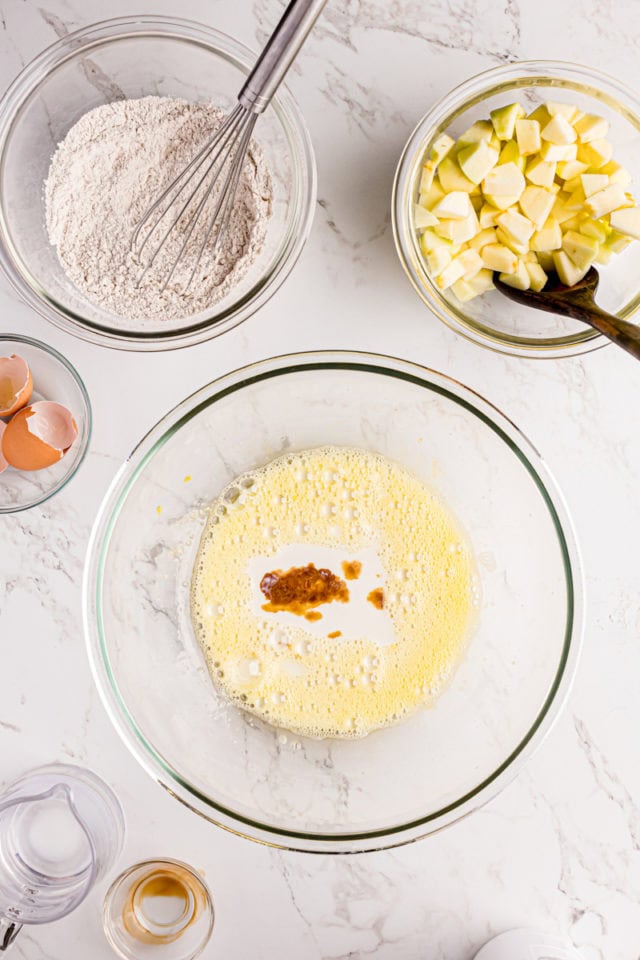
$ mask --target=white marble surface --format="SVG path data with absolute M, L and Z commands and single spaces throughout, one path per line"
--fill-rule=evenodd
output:
M 640 369 L 613 347 L 579 360 L 537 362 L 502 358 L 465 342 L 431 319 L 404 278 L 393 249 L 389 219 L 389 187 L 398 152 L 414 122 L 435 99 L 470 74 L 507 59 L 539 56 L 572 59 L 611 70 L 638 88 L 640 8 L 635 0 L 503 0 L 332 0 L 289 81 L 308 118 L 318 156 L 320 197 L 312 236 L 292 277 L 261 313 L 223 338 L 181 353 L 136 356 L 92 347 L 56 331 L 22 305 L 1 279 L 2 327 L 40 337 L 62 350 L 81 371 L 94 403 L 95 429 L 89 458 L 68 489 L 41 508 L 2 520 L 0 527 L 0 778 L 7 779 L 33 765 L 56 759 L 86 763 L 115 785 L 125 807 L 129 836 L 120 867 L 140 857 L 167 853 L 204 868 L 217 902 L 217 927 L 205 956 L 235 960 L 326 960 L 373 957 L 383 960 L 468 960 L 490 934 L 524 923 L 567 933 L 588 960 L 637 960 L 640 949 L 640 764 L 638 760 L 640 629 L 637 547 L 640 531 L 640 448 L 636 412 L 640 404 Z M 136 765 L 112 729 L 90 680 L 80 621 L 80 581 L 87 536 L 102 493 L 121 460 L 149 426 L 175 402 L 219 373 L 273 353 L 323 347 L 357 348 L 402 355 L 453 374 L 504 409 L 539 446 L 565 492 L 582 542 L 588 589 L 588 621 L 584 654 L 570 704 L 549 738 L 518 780 L 481 812 L 438 837 L 395 851 L 348 859 L 277 853 L 227 835 L 181 808 Z M 0 84 L 6 84 L 27 60 L 65 31 L 108 16 L 141 11 L 175 13 L 205 21 L 255 46 L 262 40 L 281 6 L 279 0 L 139 0 L 0 0 Z M 23 933 L 13 952 L 29 960 L 106 960 L 111 954 L 99 927 L 104 883 L 73 915 L 56 925 Z

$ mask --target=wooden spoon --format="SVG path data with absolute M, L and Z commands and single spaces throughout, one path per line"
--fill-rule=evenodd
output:
M 602 334 L 640 360 L 640 327 L 619 318 L 606 312 L 597 306 L 594 299 L 599 281 L 599 274 L 595 268 L 591 267 L 583 279 L 573 286 L 569 287 L 562 285 L 555 275 L 551 275 L 545 288 L 540 292 L 519 290 L 504 283 L 495 274 L 494 282 L 497 289 L 511 299 L 518 303 L 578 320 L 591 326 Z

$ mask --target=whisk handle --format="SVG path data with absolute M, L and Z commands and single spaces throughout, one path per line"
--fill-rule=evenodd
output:
M 267 43 L 241 90 L 238 98 L 240 103 L 254 114 L 260 114 L 265 110 L 294 60 L 323 8 L 328 0 L 290 0 L 286 10 Z

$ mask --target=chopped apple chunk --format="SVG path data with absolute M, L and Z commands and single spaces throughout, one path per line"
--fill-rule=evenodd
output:
M 532 184 L 543 187 L 550 188 L 554 183 L 557 164 L 554 162 L 548 162 L 539 157 L 533 157 L 526 166 L 525 176 Z
M 543 187 L 533 186 L 528 186 L 523 192 L 520 198 L 519 204 L 523 213 L 534 225 L 536 229 L 540 229 L 547 220 L 555 203 L 555 195 Z
M 438 165 L 450 151 L 455 144 L 455 140 L 447 134 L 443 134 L 437 137 L 432 146 L 430 158 L 434 165 Z
M 451 285 L 451 289 L 459 302 L 464 303 L 475 298 L 478 294 L 469 282 L 463 278 L 460 278 Z
M 558 113 L 541 129 L 541 135 L 542 139 L 557 145 L 573 144 L 577 139 L 576 130 L 562 114 Z
M 610 219 L 611 226 L 617 231 L 625 236 L 640 240 L 640 208 L 635 207 L 617 210 L 612 213 Z
M 605 174 L 597 173 L 599 174 L 581 174 L 581 182 L 585 197 L 589 197 L 605 188 L 609 185 L 609 177 Z
M 506 195 L 501 195 L 497 196 L 492 194 L 485 193 L 484 196 L 488 203 L 499 211 L 504 210 L 517 205 L 519 199 L 519 195 L 512 196 Z
M 530 247 L 535 253 L 548 252 L 562 248 L 562 232 L 561 227 L 557 220 L 550 218 L 545 223 L 542 228 L 535 233 L 531 238 Z
M 541 145 L 541 131 L 539 121 L 530 119 L 521 119 L 516 121 L 516 139 L 521 156 L 529 156 L 540 151 Z
M 428 228 L 438 223 L 437 218 L 427 209 L 417 203 L 414 208 L 414 224 L 417 230 Z
M 452 260 L 441 270 L 436 278 L 436 284 L 442 291 L 449 287 L 464 275 L 464 265 L 459 262 L 459 257 Z
M 479 214 L 479 224 L 482 230 L 495 226 L 498 211 L 496 207 L 486 203 L 482 207 Z
M 484 140 L 482 140 L 468 146 L 458 153 L 458 163 L 464 175 L 475 184 L 480 184 L 497 162 L 500 154 Z
M 577 159 L 585 163 L 591 168 L 596 171 L 600 170 L 603 166 L 611 160 L 613 150 L 612 145 L 607 139 L 595 139 L 586 143 L 581 143 L 577 150 Z
M 626 205 L 627 199 L 624 191 L 621 185 L 617 183 L 608 186 L 604 189 L 593 194 L 586 199 L 584 206 L 587 211 L 594 219 L 598 219 Z
M 486 244 L 496 243 L 496 228 L 487 228 L 476 234 L 476 236 L 469 241 L 470 248 L 480 251 Z
M 516 140 L 511 139 L 504 144 L 500 152 L 498 162 L 500 166 L 510 163 L 515 163 L 520 171 L 523 173 L 526 165 L 526 159 L 520 152 Z
M 432 189 L 436 171 L 436 164 L 429 160 L 423 165 L 423 168 L 419 188 L 420 193 L 427 193 Z
M 501 140 L 509 141 L 513 139 L 514 135 L 516 121 L 525 116 L 525 112 L 522 106 L 518 103 L 513 103 L 506 106 L 491 111 L 491 120 L 496 136 Z
M 631 176 L 627 170 L 615 161 L 611 160 L 599 168 L 599 174 L 605 174 L 608 176 L 611 183 L 618 182 L 624 187 L 628 186 L 631 182 Z
M 527 261 L 525 264 L 527 272 L 529 276 L 530 288 L 536 292 L 541 291 L 547 283 L 548 277 L 545 271 L 537 260 L 535 262 L 531 261 L 532 262 Z
M 518 243 L 522 245 L 527 244 L 535 229 L 534 224 L 525 216 L 516 211 L 510 209 L 501 214 L 497 219 L 498 225 L 505 231 Z
M 491 196 L 514 197 L 519 197 L 525 188 L 526 182 L 523 174 L 515 163 L 511 162 L 494 167 L 483 180 L 482 189 L 485 195 Z
M 506 246 L 496 243 L 484 247 L 481 252 L 481 257 L 485 266 L 492 270 L 504 273 L 512 273 L 516 271 L 518 263 L 518 257 Z
M 576 265 L 563 250 L 553 252 L 553 259 L 556 272 L 561 282 L 567 286 L 572 286 L 579 282 L 586 274 L 588 267 L 581 268 Z
M 446 219 L 463 220 L 467 218 L 471 211 L 471 204 L 469 196 L 466 192 L 460 191 L 454 191 L 444 195 L 435 205 L 430 211 L 437 219 Z
M 544 141 L 541 146 L 540 151 L 540 155 L 545 161 L 552 162 L 575 161 L 578 157 L 578 148 L 575 143 L 571 144 L 555 144 L 549 141 Z
M 420 191 L 419 198 L 419 205 L 425 207 L 425 209 L 431 209 L 444 195 L 444 191 L 438 183 L 434 182 L 430 189 L 425 192 Z
M 585 143 L 606 138 L 609 131 L 609 124 L 607 120 L 598 116 L 589 114 L 585 114 L 581 118 L 574 122 L 574 128 L 580 142 Z
M 461 190 L 470 194 L 476 185 L 466 177 L 462 171 L 456 158 L 449 155 L 438 165 L 438 179 L 441 187 L 445 193 Z
M 586 164 L 578 160 L 574 160 L 572 161 L 562 161 L 557 164 L 557 173 L 558 177 L 566 182 L 578 177 L 590 169 Z
M 578 108 L 574 105 L 552 101 L 547 101 L 545 105 L 547 110 L 551 117 L 558 115 L 562 116 L 571 123 L 575 122 L 576 117 L 579 113 Z
M 588 267 L 594 260 L 599 250 L 599 244 L 597 240 L 574 231 L 568 231 L 563 238 L 562 248 L 577 267 L 582 268 Z
M 515 272 L 510 273 L 504 272 L 500 274 L 500 280 L 505 284 L 524 291 L 530 289 L 530 278 L 526 263 L 519 259 Z
M 494 132 L 492 121 L 481 120 L 476 122 L 458 138 L 457 147 L 459 148 L 466 145 L 484 140 L 490 140 Z

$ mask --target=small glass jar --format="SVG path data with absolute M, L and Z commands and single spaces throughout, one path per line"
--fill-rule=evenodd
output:
M 150 957 L 159 960 L 192 960 L 200 954 L 210 938 L 214 923 L 214 912 L 211 896 L 201 877 L 187 864 L 171 859 L 143 861 L 132 866 L 117 878 L 110 888 L 105 898 L 103 913 L 104 930 L 109 943 L 118 955 L 126 960 L 145 960 Z

